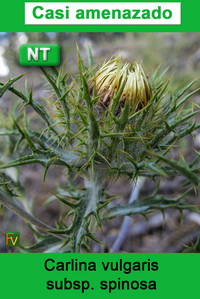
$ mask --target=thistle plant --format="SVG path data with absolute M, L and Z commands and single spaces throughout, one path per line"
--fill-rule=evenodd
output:
M 170 153 L 180 139 L 194 132 L 200 127 L 199 123 L 195 122 L 194 117 L 199 111 L 194 109 L 194 105 L 185 105 L 186 101 L 198 90 L 188 93 L 194 81 L 172 95 L 170 91 L 169 82 L 166 78 L 166 71 L 160 74 L 158 70 L 148 79 L 141 65 L 136 62 L 124 63 L 121 57 L 113 58 L 98 67 L 94 65 L 93 58 L 89 51 L 89 66 L 86 66 L 78 51 L 78 75 L 72 77 L 61 68 L 59 70 L 53 67 L 47 68 L 41 67 L 41 71 L 48 84 L 52 94 L 46 101 L 39 102 L 35 100 L 32 90 L 27 84 L 25 94 L 14 87 L 15 82 L 27 74 L 23 74 L 4 83 L 0 83 L 0 95 L 3 99 L 4 93 L 10 92 L 19 98 L 23 108 L 16 112 L 8 126 L 3 124 L 0 132 L 1 138 L 10 138 L 15 144 L 15 157 L 11 154 L 7 163 L 1 161 L 0 168 L 2 172 L 0 187 L 0 202 L 24 219 L 29 225 L 37 236 L 38 240 L 34 246 L 22 250 L 34 252 L 79 252 L 90 248 L 90 239 L 96 242 L 95 229 L 106 219 L 122 216 L 140 214 L 145 216 L 149 213 L 158 210 L 164 212 L 167 208 L 197 210 L 197 207 L 187 204 L 185 199 L 192 188 L 198 189 L 200 184 L 199 171 L 199 154 L 194 151 L 194 158 L 188 162 L 182 157 L 176 160 L 172 159 Z M 28 212 L 20 199 L 20 193 L 15 184 L 5 174 L 5 169 L 33 163 L 39 163 L 44 167 L 43 178 L 44 182 L 50 166 L 55 165 L 63 166 L 66 171 L 66 186 L 57 190 L 52 198 L 61 202 L 69 207 L 69 213 L 53 227 L 47 225 Z M 127 204 L 115 205 L 114 197 L 109 194 L 106 183 L 123 175 L 136 182 L 140 178 L 146 178 L 159 181 L 163 178 L 181 176 L 185 178 L 184 189 L 174 198 L 166 198 L 160 194 L 158 186 L 151 196 L 142 200 L 138 199 Z M 23 112 L 26 106 L 30 106 L 41 121 L 43 129 L 39 130 L 32 130 L 29 118 Z M 84 181 L 84 186 L 77 186 L 75 177 L 79 177 Z M 109 204 L 113 199 L 113 205 Z

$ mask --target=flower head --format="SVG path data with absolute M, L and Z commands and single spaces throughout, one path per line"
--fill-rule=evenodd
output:
M 122 91 L 119 103 L 119 108 L 123 107 L 126 101 L 129 101 L 131 108 L 139 109 L 147 104 L 150 99 L 151 95 L 151 88 L 148 80 L 145 74 L 141 65 L 134 61 L 131 63 L 123 63 L 122 58 L 119 56 L 114 59 L 109 61 L 102 66 L 97 72 L 93 78 L 90 86 L 92 91 L 95 86 L 98 99 L 97 104 L 105 108 L 109 107 L 112 103 L 114 99 L 118 92 Z

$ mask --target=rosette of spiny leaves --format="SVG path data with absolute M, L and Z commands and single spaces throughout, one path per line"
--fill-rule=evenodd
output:
M 55 68 L 41 68 L 42 73 L 47 80 L 52 91 L 52 95 L 47 102 L 42 104 L 35 100 L 31 89 L 26 88 L 26 95 L 12 86 L 21 76 L 15 78 L 1 84 L 0 96 L 9 91 L 21 99 L 23 105 L 32 107 L 42 121 L 44 128 L 42 132 L 31 130 L 28 119 L 18 116 L 18 120 L 13 120 L 12 128 L 2 131 L 2 135 L 15 136 L 19 149 L 21 142 L 25 142 L 26 147 L 20 157 L 7 163 L 1 164 L 1 168 L 15 167 L 26 164 L 39 163 L 44 166 L 44 180 L 48 169 L 52 165 L 61 165 L 66 167 L 69 176 L 75 174 L 84 179 L 85 187 L 79 190 L 76 184 L 70 184 L 66 181 L 66 188 L 58 193 L 55 197 L 70 207 L 71 224 L 68 228 L 64 222 L 57 227 L 44 230 L 50 234 L 62 236 L 62 247 L 70 244 L 72 252 L 79 252 L 83 246 L 87 246 L 87 239 L 96 240 L 93 233 L 94 222 L 100 225 L 102 217 L 109 218 L 140 213 L 144 215 L 155 209 L 163 210 L 174 207 L 180 210 L 193 208 L 180 202 L 185 193 L 173 199 L 167 199 L 155 192 L 150 198 L 127 205 L 114 207 L 109 209 L 107 206 L 111 199 L 105 189 L 105 181 L 124 175 L 136 181 L 138 177 L 158 178 L 180 175 L 185 177 L 185 185 L 191 184 L 194 188 L 199 188 L 199 166 L 198 153 L 189 164 L 183 159 L 179 161 L 170 158 L 170 152 L 178 140 L 198 129 L 200 125 L 193 120 L 198 111 L 193 111 L 193 105 L 189 108 L 183 108 L 185 103 L 197 90 L 189 93 L 192 82 L 173 95 L 169 90 L 169 82 L 165 78 L 165 72 L 159 76 L 157 70 L 149 80 L 141 65 L 136 62 L 123 64 L 121 57 L 114 58 L 105 63 L 97 69 L 90 53 L 89 67 L 86 67 L 79 53 L 78 58 L 78 67 L 79 73 L 76 78 L 71 78 L 69 74 Z

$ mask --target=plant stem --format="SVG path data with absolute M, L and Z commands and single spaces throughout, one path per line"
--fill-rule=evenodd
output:
M 48 225 L 44 223 L 40 220 L 36 218 L 23 209 L 12 197 L 12 199 L 6 194 L 0 191 L 0 202 L 13 212 L 22 218 L 24 221 L 29 223 L 35 226 L 39 229 L 44 230 L 42 231 L 54 230 L 54 228 L 53 228 Z
M 88 180 L 84 179 L 86 189 L 85 194 L 82 198 L 77 209 L 73 222 L 71 233 L 71 248 L 72 252 L 80 252 L 82 243 L 83 243 L 85 237 L 92 237 L 92 234 L 89 229 L 91 217 L 93 215 L 98 217 L 98 205 L 101 199 L 102 193 L 102 189 L 105 177 L 105 172 L 101 169 L 97 169 L 93 170 L 89 169 L 89 175 Z

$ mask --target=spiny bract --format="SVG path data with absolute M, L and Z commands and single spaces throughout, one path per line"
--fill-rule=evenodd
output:
M 150 84 L 145 74 L 141 64 L 138 64 L 135 60 L 130 63 L 123 63 L 122 59 L 123 58 L 119 56 L 114 59 L 110 60 L 102 65 L 102 66 L 96 73 L 92 79 L 90 83 L 90 90 L 92 94 L 95 88 L 98 98 L 97 104 L 104 108 L 109 107 L 120 90 L 122 91 L 122 95 L 120 99 L 119 105 L 119 109 L 124 106 L 125 102 L 129 100 L 130 107 L 133 109 L 137 109 L 146 106 L 151 97 L 152 93 Z

